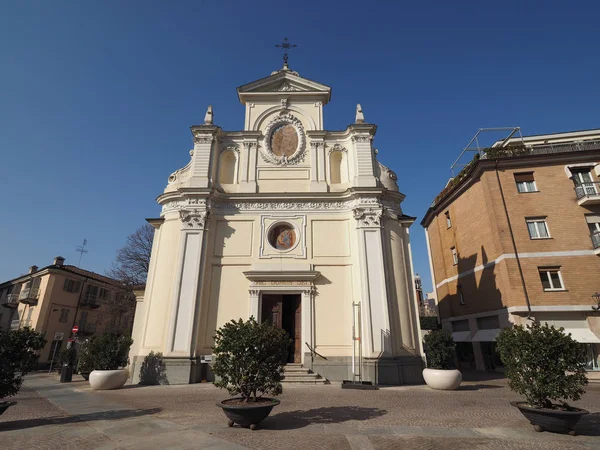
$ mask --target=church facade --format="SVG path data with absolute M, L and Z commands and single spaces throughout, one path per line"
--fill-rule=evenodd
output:
M 400 206 L 405 196 L 399 192 L 396 174 L 377 161 L 373 141 L 377 127 L 365 121 L 359 104 L 355 122 L 342 131 L 326 131 L 323 126 L 323 107 L 330 101 L 331 88 L 300 76 L 285 65 L 281 70 L 237 89 L 240 102 L 246 106 L 243 131 L 224 131 L 213 123 L 212 106 L 208 110 L 203 124 L 191 127 L 194 145 L 189 164 L 170 175 L 165 192 L 156 199 L 162 208 L 160 218 L 149 220 L 156 228 L 146 289 L 138 297 L 130 358 L 132 379 L 137 381 L 142 360 L 151 351 L 164 353 L 169 383 L 195 383 L 211 375 L 201 361 L 210 361 L 215 330 L 230 320 L 254 318 L 284 328 L 294 341 L 287 362 L 301 364 L 330 381 L 361 379 L 381 384 L 421 383 L 422 351 L 408 229 L 416 218 L 404 215 Z

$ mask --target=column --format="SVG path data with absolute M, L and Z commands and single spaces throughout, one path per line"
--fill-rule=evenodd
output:
M 354 210 L 354 216 L 357 222 L 357 234 L 359 249 L 359 260 L 362 284 L 361 291 L 362 333 L 363 356 L 370 358 L 392 355 L 389 320 L 389 316 L 382 237 L 381 233 L 382 209 L 375 207 L 359 207 Z
M 261 318 L 260 315 L 260 290 L 255 288 L 249 288 L 249 317 L 254 317 L 256 321 L 260 323 Z
M 205 250 L 205 241 L 204 237 L 209 215 L 209 211 L 205 209 L 181 209 L 180 216 L 182 227 L 182 235 L 178 270 L 176 279 L 175 298 L 173 305 L 173 310 L 169 325 L 169 341 L 167 346 L 168 356 L 190 357 L 195 355 L 196 323 L 200 309 L 200 288 L 202 284 L 202 275 L 204 270 Z
M 302 326 L 302 352 L 301 350 L 302 362 L 305 364 L 309 362 L 304 360 L 304 354 L 310 351 L 305 343 L 308 343 L 315 350 L 316 344 L 314 337 L 313 329 L 314 317 L 314 310 L 313 306 L 314 300 L 314 287 L 310 286 L 301 291 Z

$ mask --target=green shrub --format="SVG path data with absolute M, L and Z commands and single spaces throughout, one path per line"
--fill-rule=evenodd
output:
M 140 379 L 139 384 L 148 385 L 162 385 L 169 384 L 166 373 L 166 366 L 163 359 L 163 355 L 161 352 L 155 353 L 152 350 L 144 359 L 140 369 Z
M 558 329 L 551 326 L 534 323 L 525 327 L 520 325 L 510 328 L 505 328 L 500 334 L 497 340 L 497 348 L 505 368 L 505 374 L 509 381 L 510 389 L 523 396 L 530 405 L 536 408 L 552 408 L 552 400 L 561 402 L 567 408 L 566 400 L 578 401 L 585 392 L 583 388 L 587 383 L 584 360 L 582 356 L 582 347 L 568 335 L 564 333 L 562 328 Z
M 37 352 L 43 348 L 46 342 L 42 335 L 29 328 L 14 330 L 0 331 L 0 400 L 6 397 L 15 395 L 19 390 L 22 384 L 24 375 L 36 368 L 39 356 Z
M 214 384 L 218 387 L 225 389 L 232 395 L 240 395 L 246 401 L 257 399 L 257 393 L 277 395 L 282 392 L 281 382 L 288 349 L 292 342 L 286 331 L 272 326 L 266 322 L 259 325 L 252 317 L 246 323 L 241 319 L 227 323 L 217 331 L 214 337 L 215 343 L 213 350 L 216 356 L 211 370 L 220 378 Z
M 80 350 L 78 369 L 78 373 L 89 373 L 94 370 L 115 370 L 127 366 L 129 361 L 128 354 L 133 341 L 130 337 L 112 333 L 108 333 L 93 338 L 89 341 L 83 344 Z
M 447 370 L 455 368 L 455 344 L 450 333 L 444 330 L 434 330 L 424 336 L 424 343 L 426 347 L 427 367 L 434 369 Z

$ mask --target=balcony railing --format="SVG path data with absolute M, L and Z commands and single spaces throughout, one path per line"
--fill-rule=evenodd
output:
M 591 239 L 594 247 L 594 249 L 600 249 L 600 231 L 596 232 L 591 235 Z
M 7 307 L 14 308 L 18 307 L 19 299 L 19 293 L 16 293 L 12 294 L 8 294 L 6 298 L 6 302 L 2 305 Z
M 591 141 L 572 142 L 536 145 L 531 148 L 531 154 L 548 154 L 569 152 L 573 152 L 593 150 L 600 150 L 600 140 L 589 140 Z
M 600 182 L 586 182 L 574 187 L 576 194 L 578 200 L 583 198 L 600 196 Z
M 19 295 L 19 301 L 23 303 L 30 304 L 36 304 L 40 294 L 40 290 L 37 288 L 26 288 L 22 290 L 21 291 Z

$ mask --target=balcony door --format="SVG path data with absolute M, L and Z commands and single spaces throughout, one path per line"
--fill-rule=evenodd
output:
M 598 193 L 595 185 L 593 181 L 590 169 L 571 169 L 573 174 L 572 178 L 574 182 L 576 187 L 581 187 L 585 195 L 595 195 Z

